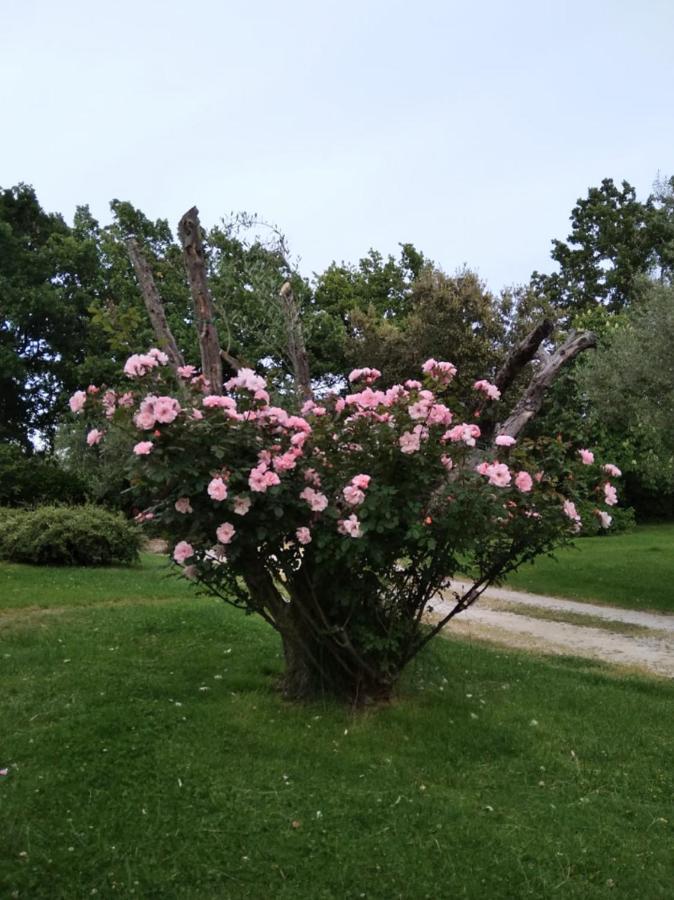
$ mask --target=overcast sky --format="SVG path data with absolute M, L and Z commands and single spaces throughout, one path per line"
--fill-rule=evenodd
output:
M 657 174 L 674 175 L 674 2 L 670 0 L 524 0 L 469 2 L 430 0 L 329 0 L 160 2 L 71 0 L 25 0 L 0 7 L 1 186 L 32 183 L 44 208 L 71 218 L 77 204 L 88 203 L 101 222 L 108 222 L 111 198 L 130 200 L 152 218 L 165 217 L 173 224 L 195 202 L 207 226 L 234 209 L 258 212 L 284 229 L 306 275 L 323 269 L 333 259 L 355 261 L 370 247 L 394 253 L 399 242 L 411 241 L 450 273 L 464 262 L 477 269 L 493 289 L 527 280 L 533 268 L 550 271 L 550 240 L 568 234 L 568 216 L 577 198 L 606 177 L 629 180 L 644 197 Z

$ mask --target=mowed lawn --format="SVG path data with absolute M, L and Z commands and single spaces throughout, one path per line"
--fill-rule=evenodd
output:
M 203 900 L 222 898 L 480 898 L 671 898 L 674 881 L 673 684 L 660 680 L 622 676 L 597 664 L 562 658 L 548 660 L 440 638 L 409 672 L 394 703 L 359 713 L 326 702 L 296 707 L 283 702 L 273 687 L 281 667 L 278 640 L 266 625 L 206 598 L 195 598 L 186 583 L 164 579 L 161 560 L 145 558 L 140 568 L 89 571 L 0 566 L 0 768 L 9 770 L 0 780 L 0 897 L 54 900 L 124 897 Z
M 507 586 L 531 592 L 585 600 L 592 600 L 629 608 L 674 612 L 674 524 L 639 526 L 631 533 L 579 539 L 574 545 L 555 552 L 554 558 L 542 557 L 509 577 Z

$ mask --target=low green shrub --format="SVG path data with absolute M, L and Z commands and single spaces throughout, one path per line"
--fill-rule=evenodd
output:
M 134 562 L 138 556 L 140 537 L 138 529 L 121 515 L 92 505 L 79 506 L 44 506 L 30 510 L 0 509 L 0 558 L 15 562 L 50 565 L 92 566 Z

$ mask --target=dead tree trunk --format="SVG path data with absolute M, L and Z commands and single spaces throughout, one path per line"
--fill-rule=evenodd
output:
M 287 348 L 293 370 L 297 393 L 302 401 L 310 400 L 313 396 L 310 384 L 310 374 L 307 351 L 305 346 L 298 305 L 290 282 L 286 281 L 280 291 L 280 298 L 287 329 L 288 341 Z
M 179 366 L 184 366 L 184 360 L 168 324 L 164 307 L 149 265 L 135 239 L 130 239 L 126 242 L 127 250 L 136 274 L 143 299 L 148 315 L 157 339 L 157 346 L 168 355 L 170 365 L 175 372 Z
M 553 329 L 553 323 L 546 319 L 532 330 L 511 352 L 495 377 L 494 382 L 502 395 L 507 391 L 526 364 L 532 360 L 543 341 L 551 336 Z
M 222 373 L 221 350 L 215 320 L 214 306 L 207 279 L 205 257 L 197 208 L 193 207 L 180 219 L 178 231 L 182 246 L 196 318 L 196 324 L 201 354 L 202 373 L 210 384 L 210 392 L 219 394 L 222 389 Z
M 593 332 L 584 332 L 579 334 L 572 333 L 562 345 L 549 356 L 541 368 L 534 374 L 528 387 L 516 405 L 508 418 L 497 430 L 498 434 L 516 438 L 530 421 L 536 416 L 540 409 L 547 391 L 554 381 L 563 365 L 585 350 L 596 346 L 597 339 Z

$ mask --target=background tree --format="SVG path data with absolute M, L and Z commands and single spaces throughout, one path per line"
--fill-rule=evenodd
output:
M 627 490 L 643 511 L 646 507 L 654 513 L 671 514 L 674 510 L 674 334 L 674 287 L 651 284 L 642 301 L 603 335 L 598 352 L 578 366 L 577 378 L 579 389 L 586 399 L 589 423 L 602 437 L 604 444 L 614 448 L 616 460 L 625 473 Z
M 44 213 L 32 188 L 20 185 L 0 192 L 0 438 L 15 441 L 28 451 L 32 450 L 31 436 L 39 434 L 48 445 L 53 438 L 56 416 L 64 408 L 65 394 L 87 378 L 86 362 L 97 342 L 88 312 L 91 295 L 88 289 L 97 267 L 96 247 L 90 239 L 68 227 L 59 215 Z
M 614 313 L 623 310 L 641 296 L 645 276 L 655 275 L 664 280 L 670 279 L 672 273 L 674 230 L 674 206 L 672 202 L 672 179 L 657 184 L 655 192 L 644 201 L 638 199 L 634 188 L 625 180 L 618 186 L 608 177 L 597 187 L 590 188 L 586 198 L 579 199 L 571 214 L 572 229 L 566 242 L 554 239 L 551 257 L 559 266 L 559 271 L 550 275 L 532 274 L 532 286 L 547 296 L 552 304 L 572 315 L 601 303 Z

